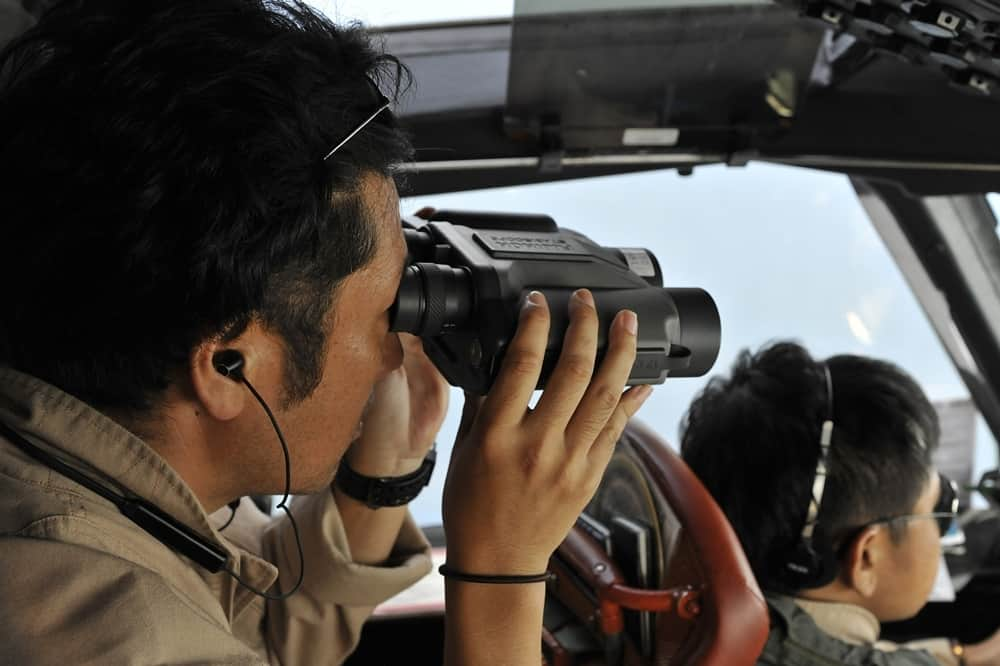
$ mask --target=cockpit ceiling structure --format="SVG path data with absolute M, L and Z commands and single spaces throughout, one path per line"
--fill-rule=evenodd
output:
M 418 149 L 409 180 L 414 194 L 534 182 L 669 167 L 684 169 L 707 163 L 743 164 L 755 159 L 834 170 L 857 176 L 895 181 L 922 195 L 1000 190 L 1000 3 L 960 0 L 944 4 L 912 1 L 800 0 L 778 3 L 669 2 L 636 0 L 607 10 L 599 0 L 564 2 L 534 0 L 518 2 L 513 19 L 386 29 L 386 49 L 402 58 L 414 73 L 416 84 L 399 109 Z

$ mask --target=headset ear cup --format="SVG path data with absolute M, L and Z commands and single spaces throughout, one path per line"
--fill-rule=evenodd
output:
M 780 577 L 789 592 L 793 593 L 800 590 L 821 587 L 831 582 L 836 578 L 838 569 L 836 557 L 828 540 L 817 534 L 812 540 L 800 540 L 791 554 L 781 565 Z
M 818 556 L 809 543 L 801 539 L 796 545 L 794 549 L 780 566 L 779 577 L 791 593 L 799 590 L 811 587 L 810 583 L 817 575 L 820 564 Z

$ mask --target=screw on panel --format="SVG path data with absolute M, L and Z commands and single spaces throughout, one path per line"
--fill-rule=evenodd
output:
M 693 598 L 689 598 L 684 600 L 685 611 L 692 616 L 698 616 L 701 612 L 701 608 L 700 604 L 698 600 Z
M 938 18 L 937 23 L 942 27 L 951 30 L 956 30 L 961 22 L 960 18 L 946 11 L 941 11 Z
M 830 24 L 838 27 L 842 24 L 844 17 L 843 11 L 835 7 L 828 6 L 823 9 L 821 16 L 822 20 Z
M 993 87 L 991 79 L 979 74 L 972 74 L 969 79 L 968 86 L 979 92 L 980 92 L 986 95 L 991 95 Z

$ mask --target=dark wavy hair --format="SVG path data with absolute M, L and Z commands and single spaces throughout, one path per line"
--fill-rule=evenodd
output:
M 358 185 L 366 172 L 389 176 L 411 153 L 410 143 L 387 110 L 325 163 L 325 153 L 378 107 L 380 88 L 395 97 L 409 84 L 409 74 L 395 58 L 381 53 L 361 26 L 339 27 L 301 2 L 287 0 L 66 0 L 49 11 L 38 24 L 0 53 L 0 304 L 0 362 L 43 379 L 96 406 L 147 411 L 202 341 L 236 337 L 254 320 L 280 335 L 287 349 L 285 404 L 303 399 L 318 385 L 326 339 L 324 323 L 341 280 L 371 261 L 377 242 Z
M 767 346 L 752 355 L 747 349 L 739 354 L 729 377 L 714 377 L 690 406 L 682 426 L 681 454 L 728 516 L 762 588 L 784 590 L 780 574 L 789 554 L 801 540 L 820 451 L 820 431 L 829 409 L 824 368 L 797 344 L 782 342 Z M 910 513 L 930 478 L 931 456 L 939 441 L 938 415 L 916 382 L 902 370 L 887 362 L 851 355 L 840 355 L 827 359 L 833 386 L 833 419 L 835 426 L 830 449 L 827 481 L 818 522 L 831 539 L 873 519 Z

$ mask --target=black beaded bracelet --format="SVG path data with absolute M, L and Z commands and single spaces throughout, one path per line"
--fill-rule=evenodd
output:
M 554 574 L 547 571 L 539 574 L 519 575 L 495 575 L 473 574 L 452 569 L 446 564 L 442 564 L 438 569 L 439 574 L 446 578 L 467 582 L 489 584 L 522 584 L 542 582 L 546 582 L 555 578 Z

